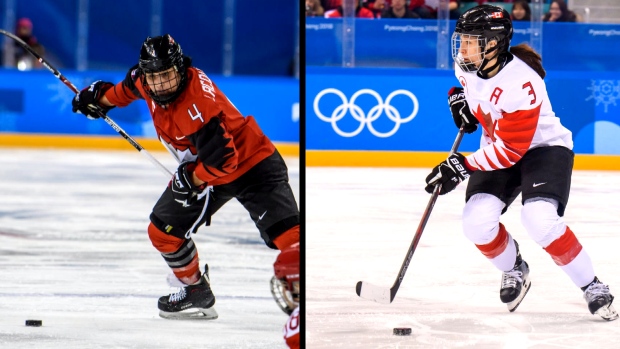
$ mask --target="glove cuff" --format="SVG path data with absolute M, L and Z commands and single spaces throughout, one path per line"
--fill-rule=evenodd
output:
M 100 107 L 106 112 L 114 108 L 116 107 L 114 106 L 110 106 L 104 105 L 100 102 L 102 97 L 106 94 L 107 91 L 114 87 L 114 84 L 113 84 L 109 82 L 104 82 L 99 89 L 99 91 L 97 95 L 97 99 L 96 104 Z
M 471 168 L 467 162 L 467 160 L 462 154 L 458 153 L 454 153 L 448 157 L 447 162 L 454 172 L 463 180 L 467 179 L 475 170 Z
M 100 96 L 106 95 L 104 94 L 110 89 L 114 87 L 114 84 L 109 82 L 104 82 L 100 88 Z
M 208 186 L 206 182 L 198 186 L 196 186 L 193 180 L 193 174 L 198 165 L 198 163 L 194 161 L 195 162 L 188 162 L 183 164 L 179 167 L 183 168 L 182 173 L 183 176 L 188 185 L 192 191 L 201 191 Z

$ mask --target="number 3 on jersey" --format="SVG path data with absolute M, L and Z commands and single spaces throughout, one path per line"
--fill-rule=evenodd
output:
M 203 124 L 204 122 L 204 118 L 203 120 L 202 115 L 195 104 L 193 104 L 193 108 L 194 108 L 196 114 L 192 114 L 192 110 L 190 109 L 188 109 L 188 113 L 192 120 L 200 119 Z
M 534 105 L 536 101 L 536 95 L 533 88 L 532 84 L 529 81 L 523 85 L 522 88 L 525 89 L 529 89 L 528 95 L 532 95 L 533 97 L 533 98 L 530 103 L 530 105 Z
M 521 89 L 527 89 L 528 91 L 528 95 L 532 95 L 532 98 L 530 102 L 530 105 L 534 105 L 536 103 L 537 97 L 536 99 L 536 94 L 532 85 L 529 81 L 523 85 Z M 490 99 L 488 100 L 492 103 L 494 98 L 496 106 L 503 91 L 500 87 L 496 87 L 492 93 Z

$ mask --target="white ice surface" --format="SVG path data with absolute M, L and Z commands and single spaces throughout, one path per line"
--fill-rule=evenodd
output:
M 439 197 L 405 277 L 393 303 L 388 305 L 371 302 L 356 296 L 355 285 L 360 280 L 387 287 L 392 286 L 430 197 L 423 189 L 427 169 L 310 168 L 306 169 L 306 340 L 309 348 L 521 348 L 620 348 L 620 321 L 607 322 L 589 313 L 581 292 L 551 259 L 545 251 L 529 238 L 520 221 L 520 196 L 501 220 L 519 243 L 523 257 L 530 265 L 532 284 L 531 290 L 515 313 L 509 313 L 499 299 L 500 273 L 462 234 L 460 218 L 464 204 L 465 184 L 460 185 L 454 192 Z M 618 200 L 620 192 L 620 172 L 585 172 L 574 172 L 571 195 L 565 219 L 591 257 L 596 274 L 610 286 L 612 293 L 620 296 L 620 215 Z M 412 336 L 393 336 L 393 327 L 412 327 Z
M 0 149 L 0 348 L 256 348 L 285 348 L 281 330 L 288 317 L 276 305 L 268 288 L 277 252 L 265 246 L 248 214 L 236 200 L 232 200 L 215 214 L 210 227 L 202 227 L 194 237 L 202 264 L 208 262 L 219 319 L 211 321 L 184 321 L 166 320 L 158 317 L 157 298 L 176 290 L 168 287 L 166 280 L 169 270 L 159 253 L 153 248 L 146 233 L 151 209 L 169 180 L 145 158 L 137 152 L 104 152 Z M 297 196 L 299 192 L 299 160 L 287 157 L 291 184 Z M 172 172 L 177 168 L 168 153 L 154 153 Z M 41 319 L 44 325 L 40 328 L 24 326 L 26 319 Z

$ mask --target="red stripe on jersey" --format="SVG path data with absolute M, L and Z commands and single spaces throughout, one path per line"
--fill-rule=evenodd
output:
M 513 163 L 509 162 L 511 161 L 505 157 L 494 143 L 493 146 L 493 147 L 499 161 L 501 165 L 505 168 L 512 166 Z
M 478 167 L 476 165 L 472 165 L 470 160 L 466 157 L 465 158 L 465 164 L 467 168 L 473 171 L 478 170 Z M 474 161 L 475 163 L 475 160 Z
M 566 265 L 575 259 L 577 255 L 581 252 L 582 246 L 578 240 L 568 226 L 567 226 L 564 234 L 554 241 L 548 246 L 544 248 L 551 256 L 554 261 L 557 265 L 562 266 Z
M 508 234 L 505 228 L 502 223 L 499 223 L 499 229 L 497 235 L 490 243 L 482 245 L 475 245 L 481 251 L 483 255 L 490 259 L 492 259 L 504 252 L 507 246 L 508 242 Z
M 485 150 L 486 150 L 486 148 L 483 152 L 487 161 L 493 170 L 494 170 L 501 169 L 493 163 L 493 162 L 488 156 Z
M 504 113 L 503 118 L 498 121 L 498 125 L 495 134 L 503 140 L 506 147 L 514 151 L 521 156 L 523 156 L 530 146 L 537 128 L 540 111 L 542 104 L 537 107 L 529 110 L 521 110 L 510 113 Z
M 504 143 L 504 148 L 511 151 L 519 160 L 524 155 L 527 150 L 525 151 L 519 148 L 515 148 L 515 144 L 513 143 Z
M 474 158 L 474 160 L 476 164 L 480 170 L 487 171 L 487 169 L 483 166 Z
M 508 147 L 505 147 L 506 153 L 507 154 L 510 161 L 512 161 L 512 163 L 516 163 L 523 157 L 520 155 L 516 152 Z

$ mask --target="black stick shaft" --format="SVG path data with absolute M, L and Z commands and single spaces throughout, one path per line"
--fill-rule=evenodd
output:
M 427 205 L 414 237 L 407 252 L 406 257 L 399 271 L 399 274 L 390 290 L 390 301 L 393 300 L 398 290 L 407 270 L 414 253 L 416 249 L 425 227 L 430 217 L 431 213 L 439 194 L 441 186 L 440 184 L 436 184 L 430 199 Z M 461 128 L 450 151 L 450 155 L 456 152 L 460 144 L 464 134 L 463 130 Z
M 14 40 L 32 55 L 56 77 L 68 87 L 77 95 L 80 91 L 52 65 L 20 38 L 13 34 L 4 30 L 0 29 L 0 34 L 7 36 Z M 145 156 L 157 167 L 165 174 L 172 177 L 172 173 L 158 161 L 137 142 L 129 135 L 117 124 L 113 120 L 101 112 L 99 116 L 136 149 Z

